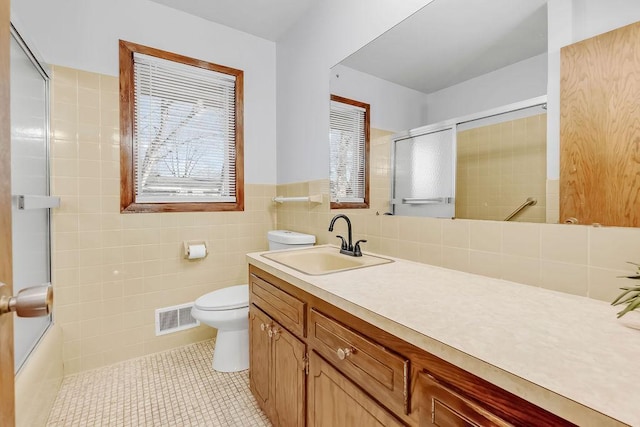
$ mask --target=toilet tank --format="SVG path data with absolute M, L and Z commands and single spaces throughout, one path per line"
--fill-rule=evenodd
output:
M 290 249 L 309 247 L 315 245 L 315 236 L 313 235 L 286 230 L 274 230 L 268 232 L 269 250 Z

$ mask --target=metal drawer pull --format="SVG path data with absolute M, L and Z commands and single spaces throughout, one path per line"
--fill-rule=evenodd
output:
M 343 348 L 338 348 L 336 352 L 337 355 L 340 360 L 344 360 L 348 357 L 352 355 L 353 353 L 354 352 L 352 348 L 347 348 L 341 349 Z

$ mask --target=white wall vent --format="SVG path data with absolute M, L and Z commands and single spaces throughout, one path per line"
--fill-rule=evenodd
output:
M 161 308 L 155 310 L 155 324 L 156 336 L 167 334 L 199 326 L 200 322 L 191 316 L 191 309 L 195 303 L 191 302 L 191 303 Z

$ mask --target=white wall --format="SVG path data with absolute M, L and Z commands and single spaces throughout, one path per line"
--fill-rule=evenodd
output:
M 565 46 L 640 20 L 640 2 L 636 0 L 549 0 L 548 6 L 549 20 L 549 44 L 548 48 L 549 58 L 548 70 L 549 82 L 548 88 L 547 169 L 547 175 L 549 179 L 559 179 L 559 142 L 560 126 L 559 109 L 560 49 Z
M 115 76 L 118 76 L 118 38 L 244 70 L 245 182 L 260 184 L 276 184 L 276 48 L 275 43 L 145 0 L 12 0 L 12 13 L 19 21 L 28 38 L 33 41 L 47 63 Z
M 324 0 L 317 3 L 298 24 L 291 29 L 277 44 L 277 133 L 278 183 L 287 183 L 329 178 L 329 165 L 328 131 L 329 125 L 329 70 L 340 61 L 432 0 L 407 0 L 400 2 L 377 0 Z
M 424 93 L 387 81 L 342 65 L 337 65 L 331 69 L 330 82 L 331 93 L 370 104 L 371 112 L 371 127 L 389 131 L 398 132 L 424 125 L 424 117 L 426 113 L 426 103 L 427 99 Z
M 545 95 L 547 91 L 547 55 L 543 54 L 519 62 L 433 93 L 427 96 L 428 102 L 426 120 L 425 124 L 431 124 L 454 118 L 484 111 L 528 99 Z

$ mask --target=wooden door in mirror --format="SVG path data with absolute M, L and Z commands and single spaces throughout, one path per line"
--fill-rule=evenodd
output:
M 569 223 L 592 224 L 633 227 L 640 227 L 640 22 L 567 46 L 561 50 L 560 187 L 560 221 Z

